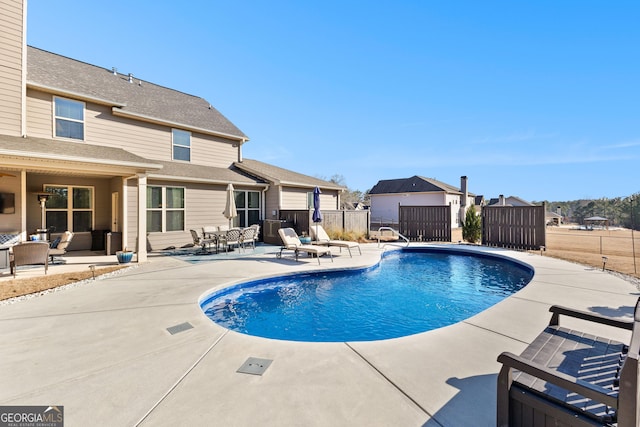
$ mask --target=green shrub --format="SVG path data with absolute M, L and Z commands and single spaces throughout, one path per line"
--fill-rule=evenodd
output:
M 481 238 L 481 217 L 477 214 L 474 204 L 467 211 L 463 222 L 463 226 L 462 235 L 464 240 L 470 243 L 474 243 L 478 242 Z

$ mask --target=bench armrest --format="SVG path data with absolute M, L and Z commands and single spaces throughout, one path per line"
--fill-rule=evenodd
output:
M 508 352 L 504 352 L 496 359 L 502 364 L 511 368 L 519 370 L 542 380 L 556 385 L 565 389 L 579 394 L 585 397 L 590 398 L 614 408 L 618 407 L 617 397 L 609 395 L 612 391 L 566 374 L 549 369 L 545 366 Z
M 565 307 L 554 305 L 548 310 L 553 314 L 549 325 L 554 326 L 559 325 L 559 316 L 563 315 L 597 323 L 620 328 L 627 330 L 633 330 L 634 321 L 624 321 L 610 318 L 585 311 L 576 310 Z

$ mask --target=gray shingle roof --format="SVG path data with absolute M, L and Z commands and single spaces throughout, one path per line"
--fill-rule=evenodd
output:
M 29 46 L 27 52 L 27 83 L 33 86 L 45 87 L 107 101 L 124 106 L 119 108 L 124 112 L 150 117 L 165 122 L 180 124 L 242 139 L 248 139 L 248 137 L 204 99 L 138 79 L 134 75 L 134 83 L 129 83 L 128 76 L 120 74 L 115 75 L 111 70 L 72 59 Z
M 414 176 L 409 178 L 386 180 L 380 180 L 369 192 L 369 194 L 383 194 L 406 193 L 435 192 L 444 192 L 456 194 L 461 194 L 460 189 L 448 184 L 432 179 L 419 176 Z
M 160 163 L 133 154 L 123 149 L 68 141 L 29 137 L 25 138 L 5 135 L 0 135 L 0 155 L 47 159 L 75 161 L 79 161 L 88 163 L 129 166 L 141 169 L 156 169 L 161 167 Z
M 213 167 L 188 163 L 164 161 L 156 161 L 164 167 L 159 171 L 152 173 L 152 177 L 161 177 L 165 176 L 178 180 L 212 181 L 216 182 L 251 185 L 266 185 L 265 182 L 250 175 L 234 167 L 228 168 Z
M 234 166 L 252 175 L 263 179 L 271 183 L 278 185 L 282 184 L 310 188 L 317 186 L 323 189 L 344 190 L 345 187 L 317 178 L 295 172 L 259 161 L 250 159 L 243 159 L 243 162 L 235 162 Z

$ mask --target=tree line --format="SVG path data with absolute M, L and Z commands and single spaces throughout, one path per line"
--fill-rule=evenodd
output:
M 640 192 L 627 197 L 603 198 L 593 200 L 585 199 L 570 201 L 559 202 L 559 201 L 546 202 L 548 210 L 562 215 L 564 222 L 584 224 L 586 218 L 597 216 L 607 218 L 611 226 L 618 226 L 636 230 L 640 230 Z M 543 202 L 533 202 L 536 204 Z

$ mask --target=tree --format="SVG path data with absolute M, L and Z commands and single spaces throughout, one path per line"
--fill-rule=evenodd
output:
M 481 221 L 480 217 L 477 213 L 474 205 L 471 205 L 465 214 L 465 218 L 463 222 L 463 228 L 462 232 L 464 240 L 470 243 L 475 243 L 480 240 L 481 236 Z

